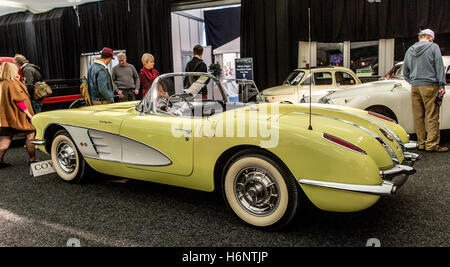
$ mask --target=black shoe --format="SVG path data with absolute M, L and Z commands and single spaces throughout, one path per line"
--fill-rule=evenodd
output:
M 1 162 L 0 165 L 0 169 L 6 168 L 11 166 L 12 165 L 4 162 Z

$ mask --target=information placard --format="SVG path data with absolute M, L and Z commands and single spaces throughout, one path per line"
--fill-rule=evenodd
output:
M 43 175 L 50 174 L 56 172 L 53 166 L 52 160 L 46 160 L 48 161 L 43 161 L 35 163 L 33 163 L 30 165 L 31 171 L 34 177 L 42 176 Z
M 240 58 L 235 60 L 236 74 L 236 79 L 240 79 L 253 80 L 253 58 Z

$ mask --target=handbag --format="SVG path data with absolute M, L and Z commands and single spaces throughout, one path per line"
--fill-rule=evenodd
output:
M 49 85 L 43 81 L 41 82 L 36 82 L 34 86 L 34 99 L 37 100 L 45 98 L 51 95 L 53 92 Z
M 86 105 L 92 105 L 92 102 L 90 97 L 88 83 L 86 77 L 83 77 L 82 82 L 80 86 L 80 92 L 85 101 Z

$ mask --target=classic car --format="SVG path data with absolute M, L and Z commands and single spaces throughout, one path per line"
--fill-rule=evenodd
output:
M 414 123 L 411 99 L 411 85 L 403 78 L 403 62 L 399 62 L 386 75 L 384 80 L 368 83 L 341 90 L 328 94 L 319 100 L 320 103 L 327 103 L 337 105 L 342 105 L 372 111 L 383 115 L 398 122 L 407 132 L 411 134 L 415 133 Z M 444 97 L 443 102 L 440 108 L 440 129 L 450 129 L 450 94 L 447 93 Z M 443 58 L 447 73 L 447 83 L 450 84 L 450 56 L 444 56 Z M 446 85 L 448 91 L 449 85 Z
M 264 90 L 261 94 L 264 99 L 268 102 L 277 102 L 294 104 L 310 102 L 309 101 L 310 82 L 311 84 L 312 97 L 312 102 L 318 102 L 319 99 L 331 92 L 354 85 L 361 84 L 361 81 L 353 71 L 347 68 L 329 66 L 331 67 L 315 67 L 310 70 L 306 68 L 297 69 L 290 73 L 282 85 Z M 312 81 L 310 77 L 314 77 Z
M 142 101 L 83 107 L 75 109 L 44 112 L 35 116 L 31 121 L 36 128 L 36 139 L 33 143 L 44 152 L 50 154 L 58 176 L 66 182 L 78 183 L 88 179 L 95 172 L 122 177 L 177 186 L 210 192 L 217 191 L 222 193 L 226 203 L 240 220 L 259 229 L 277 229 L 289 223 L 303 202 L 299 199 L 306 196 L 315 206 L 326 211 L 345 212 L 354 212 L 366 209 L 375 204 L 381 196 L 394 195 L 415 171 L 412 165 L 420 156 L 405 150 L 413 146 L 403 128 L 380 115 L 361 110 L 343 107 L 315 104 L 310 117 L 308 105 L 297 105 L 257 102 L 229 102 L 224 88 L 231 86 L 206 73 L 174 73 L 158 76 Z M 206 100 L 197 94 L 207 83 L 212 93 Z M 198 79 L 188 88 L 183 90 L 183 79 L 186 75 Z M 177 92 L 167 98 L 167 91 Z M 179 90 L 164 89 L 179 86 Z

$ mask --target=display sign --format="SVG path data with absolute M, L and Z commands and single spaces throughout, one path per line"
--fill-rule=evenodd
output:
M 52 160 L 46 160 L 48 161 L 43 161 L 35 163 L 32 163 L 30 166 L 32 174 L 35 177 L 53 173 L 56 172 L 53 166 L 53 164 Z
M 242 79 L 253 80 L 253 58 L 241 58 L 235 60 L 236 78 L 237 79 Z
M 357 69 L 356 72 L 357 76 L 360 77 L 371 77 L 372 75 L 372 69 L 370 68 L 363 68 L 361 69 Z

